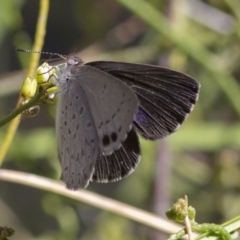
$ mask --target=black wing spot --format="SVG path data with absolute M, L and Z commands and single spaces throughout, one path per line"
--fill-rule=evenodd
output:
M 82 147 L 81 150 L 81 156 L 82 158 L 85 154 L 84 150 L 83 149 Z
M 108 135 L 104 135 L 102 139 L 102 142 L 104 146 L 108 146 L 110 143 L 110 139 Z
M 98 127 L 99 130 L 103 125 L 103 122 L 102 121 Z
M 104 84 L 102 92 L 103 95 L 106 89 L 106 84 Z
M 79 126 L 80 127 L 78 123 L 76 126 L 76 130 L 79 130 Z
M 87 126 L 88 128 L 92 126 L 93 125 L 89 122 L 88 121 Z
M 75 119 L 76 117 L 75 112 L 72 116 L 72 119 Z
M 85 146 L 89 146 L 89 142 L 87 138 L 85 138 Z
M 70 135 L 71 133 L 71 129 L 69 127 L 68 132 Z
M 74 97 L 78 100 L 79 98 L 79 96 Z
M 114 143 L 116 141 L 118 137 L 116 133 L 117 132 L 113 132 L 111 135 L 111 139 Z
M 79 115 L 82 115 L 83 111 L 83 107 L 81 107 L 79 111 Z
M 78 134 L 74 133 L 73 138 L 74 139 L 76 139 L 77 135 Z
M 66 111 L 68 108 L 66 104 L 65 107 Z
M 70 152 L 69 147 L 67 147 L 66 150 L 69 155 Z
M 118 132 L 121 132 L 122 128 L 122 126 L 120 126 L 118 130 Z
M 64 125 L 66 126 L 67 125 L 67 121 L 64 121 Z
M 70 102 L 70 106 L 72 106 L 72 102 Z
M 111 121 L 109 119 L 105 122 L 107 124 Z
M 112 116 L 112 119 L 114 119 L 116 115 L 116 114 L 115 112 Z

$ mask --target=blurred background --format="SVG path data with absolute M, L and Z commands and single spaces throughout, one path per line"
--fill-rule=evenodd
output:
M 91 183 L 87 190 L 97 193 L 154 213 L 165 218 L 165 211 L 179 198 L 188 195 L 190 204 L 197 209 L 196 221 L 222 223 L 235 217 L 240 214 L 240 126 L 239 122 L 240 112 L 240 28 L 240 3 L 236 0 L 146 0 L 156 13 L 164 17 L 166 22 L 156 21 L 153 16 L 150 23 L 141 19 L 136 14 L 139 9 L 129 10 L 117 0 L 59 1 L 51 0 L 45 42 L 43 50 L 64 54 L 77 53 L 84 61 L 107 60 L 156 64 L 183 72 L 195 78 L 202 84 L 199 100 L 190 116 L 178 131 L 166 139 L 156 142 L 141 139 L 142 153 L 142 160 L 133 174 L 119 182 L 104 184 Z M 124 239 L 128 240 L 141 239 L 165 239 L 166 235 L 117 215 L 50 193 L 16 184 L 0 181 L 0 226 L 6 225 L 15 229 L 17 233 L 10 239 L 39 239 L 43 240 L 62 239 Z M 15 48 L 31 49 L 34 37 L 39 8 L 39 1 L 21 0 L 2 1 L 0 11 L 0 117 L 2 118 L 14 109 L 26 69 L 29 63 L 30 54 L 15 51 Z M 2 168 L 27 172 L 58 180 L 60 176 L 60 167 L 57 157 L 55 131 L 55 104 L 41 105 L 41 110 L 37 118 L 23 119 L 3 164 Z M 0 129 L 0 144 L 6 132 L 6 126 Z

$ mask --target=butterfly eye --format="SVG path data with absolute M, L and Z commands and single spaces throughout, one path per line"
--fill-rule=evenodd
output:
M 67 62 L 67 65 L 70 66 L 76 65 L 76 62 L 73 60 L 75 59 L 69 58 Z
M 78 66 L 82 64 L 83 63 L 81 59 L 75 56 L 71 56 L 68 58 L 67 65 L 70 66 Z

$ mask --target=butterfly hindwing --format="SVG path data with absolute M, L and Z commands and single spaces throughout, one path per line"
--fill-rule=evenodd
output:
M 141 155 L 140 151 L 140 147 L 137 135 L 133 129 L 128 133 L 127 139 L 123 142 L 121 147 L 113 153 L 111 155 L 107 156 L 100 154 L 97 160 L 92 178 L 92 180 L 98 182 L 102 182 L 117 181 L 133 172 L 140 160 Z

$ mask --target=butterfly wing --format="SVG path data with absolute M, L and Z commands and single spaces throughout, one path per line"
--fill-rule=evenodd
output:
M 95 163 L 99 154 L 99 150 L 98 137 L 90 107 L 85 92 L 75 79 L 73 81 L 67 82 L 68 86 L 60 92 L 57 106 L 56 125 L 56 131 L 58 146 L 58 154 L 62 169 L 62 179 L 66 184 L 67 188 L 72 189 L 85 188 L 88 184 L 93 174 Z
M 86 64 L 106 72 L 121 80 L 130 86 L 137 96 L 139 101 L 139 107 L 134 120 L 134 127 L 144 138 L 153 140 L 163 138 L 175 131 L 176 131 L 192 110 L 197 100 L 200 86 L 199 83 L 189 76 L 182 73 L 165 68 L 151 65 L 114 62 L 97 61 L 99 62 L 91 62 Z
M 121 148 L 115 151 L 110 155 L 106 156 L 101 154 L 100 155 L 97 160 L 92 178 L 92 181 L 101 182 L 117 181 L 133 172 L 139 162 L 141 157 L 140 152 L 140 147 L 137 135 L 133 129 L 129 133 L 127 138 L 122 144 Z
M 78 82 L 83 88 L 87 98 L 98 134 L 100 154 L 109 155 L 121 147 L 122 142 L 127 138 L 127 134 L 131 129 L 135 114 L 137 110 L 138 104 L 137 98 L 131 89 L 123 82 L 111 75 L 92 67 L 83 65 L 81 68 L 78 68 L 70 74 L 78 76 Z

